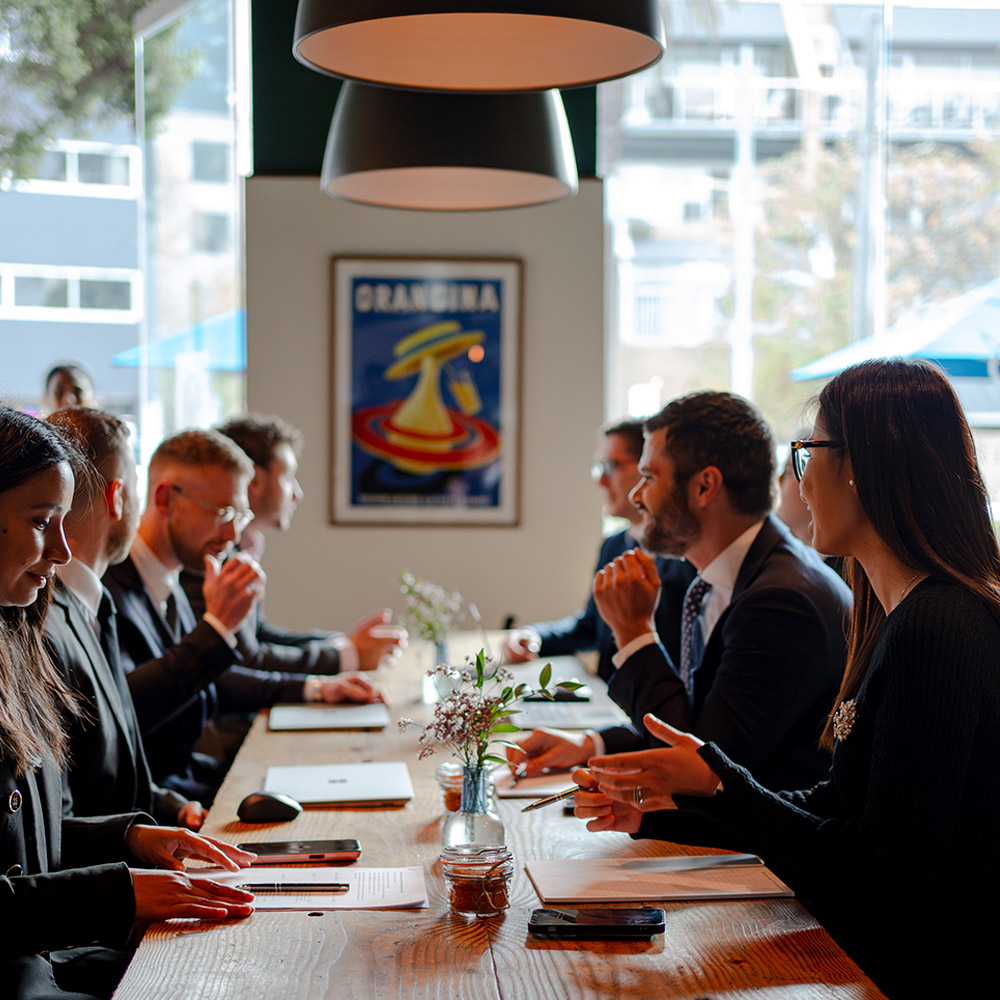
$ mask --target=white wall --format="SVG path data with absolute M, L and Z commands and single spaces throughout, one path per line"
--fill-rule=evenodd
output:
M 403 608 L 395 580 L 404 568 L 475 600 L 488 627 L 497 627 L 507 613 L 524 622 L 575 611 L 584 598 L 600 541 L 600 498 L 588 475 L 597 429 L 602 420 L 603 364 L 603 187 L 599 181 L 584 181 L 578 196 L 550 206 L 485 213 L 404 212 L 349 204 L 322 195 L 317 179 L 263 177 L 246 182 L 249 409 L 282 415 L 307 433 L 301 479 L 306 495 L 288 534 L 270 537 L 265 563 L 269 579 L 266 606 L 269 618 L 284 625 L 346 627 L 375 607 Z M 340 254 L 513 257 L 523 259 L 521 525 L 507 528 L 349 527 L 328 524 L 329 393 L 329 257 Z

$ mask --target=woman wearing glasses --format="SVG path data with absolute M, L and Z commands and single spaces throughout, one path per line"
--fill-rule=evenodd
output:
M 250 913 L 251 894 L 176 871 L 131 870 L 127 863 L 180 869 L 182 857 L 198 857 L 234 870 L 249 863 L 253 855 L 185 831 L 144 825 L 142 813 L 83 820 L 64 818 L 60 767 L 66 764 L 67 750 L 62 719 L 80 711 L 44 651 L 41 631 L 54 569 L 70 559 L 63 532 L 63 518 L 73 498 L 78 457 L 51 426 L 23 413 L 0 406 L 0 927 L 0 992 L 11 999 L 73 997 L 110 994 L 128 955 L 103 948 L 83 948 L 61 953 L 55 950 L 93 942 L 124 947 L 135 921 L 187 917 L 217 920 Z
M 923 362 L 897 359 L 866 362 L 843 371 L 822 390 L 812 439 L 792 446 L 796 470 L 811 517 L 815 549 L 847 557 L 854 596 L 847 669 L 821 742 L 834 751 L 830 780 L 808 791 L 770 793 L 715 748 L 647 716 L 647 727 L 669 748 L 593 759 L 576 777 L 592 791 L 578 793 L 577 810 L 592 830 L 615 829 L 656 836 L 656 810 L 679 808 L 701 813 L 725 825 L 791 885 L 835 938 L 890 997 L 973 995 L 986 979 L 988 958 L 1000 926 L 1000 623 L 1000 556 L 968 426 L 951 386 L 939 370 Z

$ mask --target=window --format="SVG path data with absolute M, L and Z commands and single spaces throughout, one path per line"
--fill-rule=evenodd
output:
M 78 153 L 78 179 L 81 183 L 92 184 L 129 185 L 129 159 L 123 156 L 116 156 L 100 153 L 82 153 Z
M 192 176 L 194 180 L 213 183 L 227 183 L 229 179 L 229 147 L 224 143 L 197 141 L 192 144 Z
M 35 171 L 35 178 L 40 180 L 53 181 L 67 181 L 67 154 L 63 152 L 50 150 L 43 155 Z
M 893 353 L 915 352 L 928 325 L 987 292 L 1000 273 L 1000 9 L 982 4 L 912 5 L 801 0 L 805 17 L 786 20 L 787 4 L 757 0 L 717 4 L 714 28 L 692 13 L 693 3 L 665 0 L 671 31 L 669 51 L 650 71 L 599 87 L 601 173 L 605 179 L 613 296 L 608 337 L 607 416 L 645 415 L 680 394 L 700 388 L 730 389 L 754 399 L 774 426 L 780 442 L 796 436 L 805 406 L 823 385 L 818 362 L 853 341 L 893 345 Z M 975 327 L 987 338 L 973 378 L 968 364 L 948 370 L 970 417 L 992 492 L 1000 497 L 1000 381 L 989 375 L 989 350 L 1000 356 L 1000 330 L 984 315 Z
M 199 212 L 194 215 L 193 234 L 193 248 L 197 251 L 216 254 L 225 251 L 229 245 L 230 221 L 228 216 L 220 213 Z
M 84 309 L 128 310 L 132 308 L 131 295 L 131 283 L 123 281 L 80 279 L 80 306 Z
M 14 290 L 15 288 L 14 305 L 22 307 L 36 307 L 56 309 L 68 307 L 68 297 L 69 283 L 66 279 L 35 277 L 20 277 L 15 279 Z

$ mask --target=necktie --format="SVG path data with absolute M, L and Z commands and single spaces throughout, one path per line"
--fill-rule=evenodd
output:
M 175 643 L 179 641 L 180 637 L 178 630 L 178 613 L 176 596 L 172 590 L 165 603 L 164 615 L 166 623 Z
M 681 635 L 681 661 L 680 678 L 689 696 L 691 695 L 693 687 L 693 673 L 699 664 L 703 650 L 703 641 L 699 631 L 696 627 L 704 596 L 712 586 L 700 577 L 696 577 L 690 585 L 685 595 L 682 612 Z
M 113 670 L 120 662 L 120 656 L 116 620 L 116 610 L 110 594 L 105 590 L 102 595 L 97 614 L 97 623 L 98 639 L 107 661 Z

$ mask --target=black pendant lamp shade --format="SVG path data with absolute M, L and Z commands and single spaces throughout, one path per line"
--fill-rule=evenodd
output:
M 320 184 L 325 193 L 357 202 L 399 208 L 442 210 L 490 209 L 539 204 L 574 194 L 579 189 L 575 158 L 561 97 L 554 91 L 508 94 L 461 94 L 416 92 L 349 82 L 343 85 L 330 128 Z
M 308 67 L 344 78 L 405 88 L 483 92 L 521 91 L 582 86 L 624 76 L 650 66 L 661 57 L 666 39 L 658 0 L 508 0 L 504 2 L 457 0 L 299 0 L 293 49 L 296 58 Z

